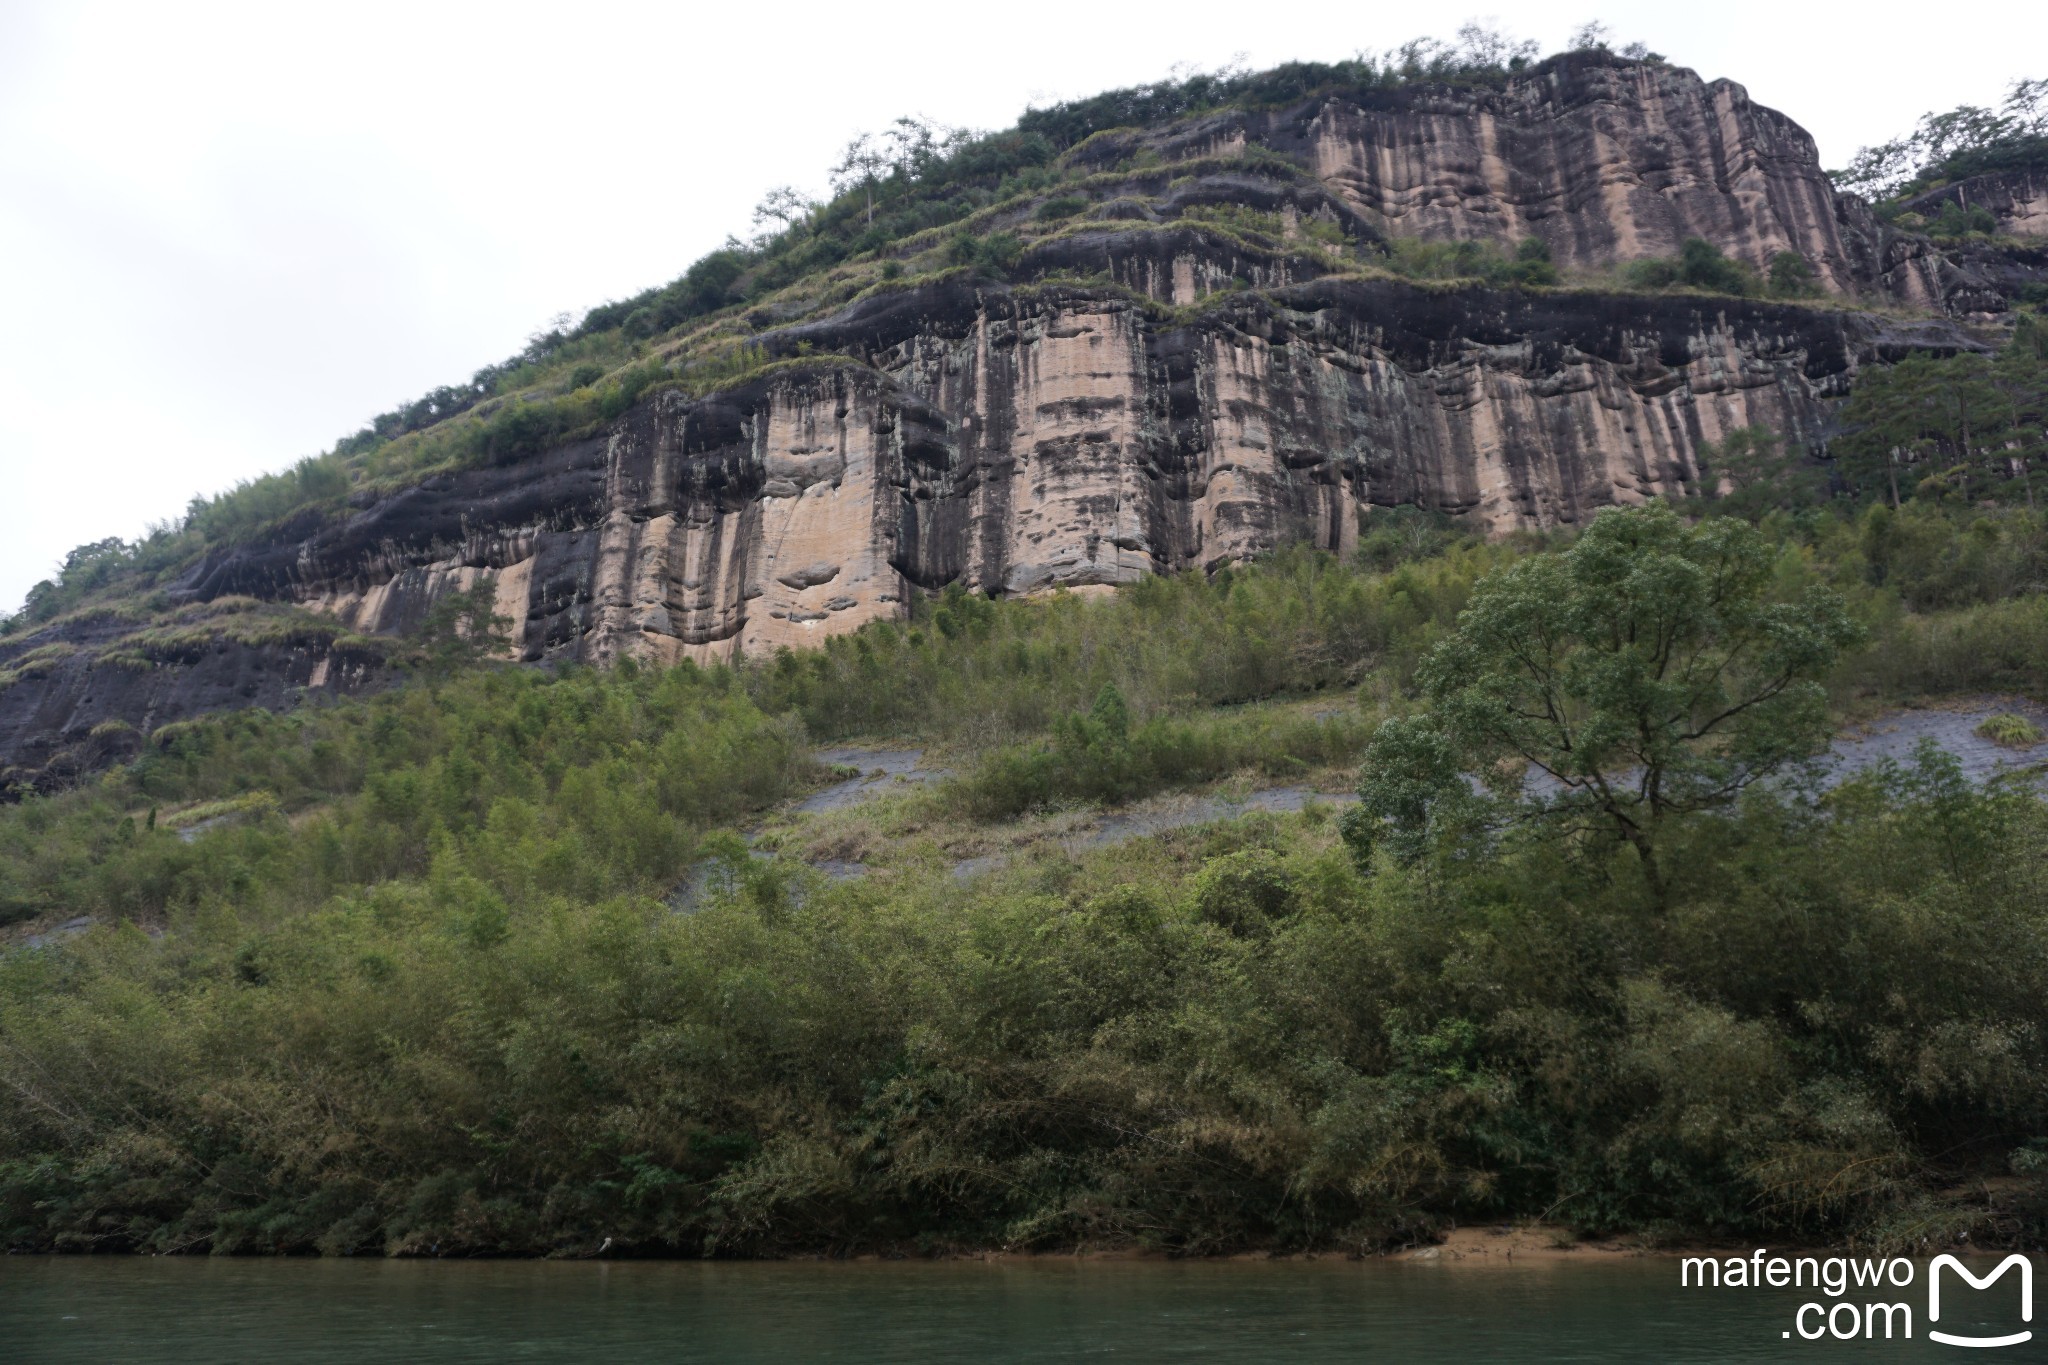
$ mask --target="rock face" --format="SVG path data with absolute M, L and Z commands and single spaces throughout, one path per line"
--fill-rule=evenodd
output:
M 1737 427 L 1769 427 L 1803 455 L 1822 452 L 1833 407 L 1864 364 L 1976 344 L 1941 318 L 2003 309 L 1998 283 L 1832 193 L 1806 133 L 1729 82 L 1599 54 L 1573 54 L 1495 88 L 1418 87 L 1098 135 L 1073 151 L 1096 201 L 1065 230 L 1040 234 L 1005 282 L 959 274 L 875 294 L 819 322 L 753 315 L 764 372 L 709 395 L 657 390 L 604 429 L 509 466 L 447 472 L 335 512 L 310 512 L 194 565 L 164 591 L 187 611 L 233 596 L 314 613 L 332 629 L 291 646 L 220 639 L 209 652 L 109 670 L 87 626 L 73 623 L 0 643 L 0 772 L 50 770 L 185 714 L 368 685 L 379 666 L 335 640 L 411 633 L 442 594 L 489 577 L 517 659 L 535 661 L 752 657 L 909 613 L 914 600 L 954 582 L 988 594 L 1090 588 L 1240 559 L 1300 539 L 1343 553 L 1374 508 L 1414 505 L 1462 515 L 1490 532 L 1582 522 L 1602 507 L 1695 490 L 1716 478 L 1706 448 Z M 1835 299 L 1815 308 L 1692 295 L 1434 286 L 1373 277 L 1369 262 L 1389 236 L 1511 244 L 1539 236 L 1561 267 L 1598 272 L 1702 237 L 1759 268 L 1781 250 L 1805 255 Z M 1920 306 L 1929 320 L 1907 325 L 1841 306 L 1856 299 Z M 2039 211 L 2015 189 L 2013 215 Z
M 0 641 L 0 800 L 26 787 L 66 780 L 136 754 L 147 735 L 165 725 L 207 711 L 249 707 L 283 710 L 314 694 L 341 695 L 378 683 L 384 672 L 380 650 L 338 642 L 333 632 L 315 629 L 264 631 L 259 639 L 199 628 L 159 632 L 137 646 L 134 621 L 86 617 L 57 624 L 24 639 Z
M 1852 292 L 1872 281 L 1869 267 L 1844 240 L 1833 194 L 1809 136 L 1784 116 L 1753 104 L 1742 87 L 1726 80 L 1703 83 L 1688 70 L 1657 65 L 1566 62 L 1524 82 L 1454 97 L 1396 99 L 1389 110 L 1327 105 L 1305 130 L 1317 172 L 1393 235 L 1486 239 L 1505 243 L 1527 235 L 1544 238 L 1561 265 L 1589 267 L 1676 253 L 1685 237 L 1705 237 L 1732 256 L 1763 267 L 1777 251 L 1800 251 L 1836 292 Z
M 810 343 L 866 362 L 799 366 L 697 401 L 671 391 L 631 411 L 606 438 L 559 449 L 538 465 L 446 475 L 344 521 L 243 549 L 196 569 L 182 591 L 295 597 L 367 635 L 405 630 L 440 591 L 491 574 L 521 659 L 724 659 L 809 643 L 868 621 L 903 617 L 914 598 L 954 582 L 991 594 L 1101 585 L 1240 559 L 1295 539 L 1345 552 L 1372 507 L 1416 505 L 1468 516 L 1492 531 L 1580 522 L 1602 507 L 1697 490 L 1712 477 L 1701 448 L 1740 427 L 1764 426 L 1811 450 L 1858 365 L 1958 340 L 1935 326 L 1907 332 L 1863 314 L 1691 297 L 1540 293 L 1335 279 L 1227 296 L 1189 322 L 1137 299 L 1069 286 L 1026 291 L 960 282 L 891 295 L 772 339 L 784 349 Z
M 1525 237 L 1541 238 L 1560 266 L 1596 270 L 1645 257 L 1673 257 L 1686 237 L 1700 237 L 1761 270 L 1782 250 L 1805 256 L 1830 292 L 1967 313 L 2004 308 L 1983 281 L 1943 260 L 1923 239 L 1886 229 L 1855 196 L 1838 195 L 1823 171 L 1811 136 L 1785 115 L 1752 102 L 1743 86 L 1727 80 L 1704 81 L 1688 69 L 1588 52 L 1557 58 L 1502 86 L 1419 86 L 1309 104 L 1274 113 L 1229 112 L 1168 130 L 1103 136 L 1085 150 L 1105 165 L 1143 145 L 1169 157 L 1257 145 L 1300 160 L 1376 229 L 1391 237 L 1482 241 L 1509 248 Z
M 1971 177 L 1907 200 L 1900 209 L 1930 218 L 1940 214 L 1946 205 L 1953 204 L 1964 209 L 1983 208 L 1997 219 L 2001 233 L 2048 240 L 2048 169 L 2037 168 L 1988 173 Z

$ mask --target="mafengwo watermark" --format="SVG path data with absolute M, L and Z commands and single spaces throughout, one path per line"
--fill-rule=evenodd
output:
M 1715 1289 L 1810 1288 L 1822 1297 L 1799 1304 L 1783 1338 L 1808 1340 L 1912 1340 L 1918 1327 L 1928 1340 L 1950 1346 L 1994 1348 L 2022 1345 L 2033 1339 L 2033 1265 L 2024 1254 L 2011 1253 L 1980 1277 L 1954 1255 L 1938 1255 L 1923 1268 L 1905 1257 L 1886 1259 L 1774 1255 L 1759 1248 L 1747 1257 L 1686 1257 L 1681 1262 L 1681 1287 Z M 1990 1290 L 2010 1272 L 2018 1275 L 2019 1293 L 2016 1322 L 2010 1305 L 2003 1303 L 1991 1308 L 1963 1292 Z

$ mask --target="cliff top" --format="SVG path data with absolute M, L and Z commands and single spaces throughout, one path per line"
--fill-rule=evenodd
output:
M 295 517 L 339 515 L 439 471 L 528 458 L 551 443 L 599 428 L 658 387 L 702 393 L 758 377 L 771 365 L 825 359 L 786 353 L 763 336 L 826 317 L 852 304 L 963 279 L 990 285 L 1079 282 L 1115 289 L 1114 283 L 1077 268 L 1061 245 L 1106 232 L 1191 232 L 1231 247 L 1293 258 L 1299 273 L 1619 290 L 1645 286 L 1616 269 L 1566 269 L 1471 245 L 1442 249 L 1388 232 L 1321 177 L 1302 143 L 1302 128 L 1329 104 L 1383 112 L 1472 108 L 1475 102 L 1579 104 L 1616 95 L 1612 81 L 1631 72 L 1705 89 L 1700 77 L 1653 54 L 1584 49 L 1537 60 L 1531 48 L 1472 33 L 1462 46 L 1417 41 L 1377 59 L 1290 64 L 1267 71 L 1200 73 L 1025 112 L 1013 128 L 983 135 L 904 119 L 880 138 L 858 137 L 835 172 L 835 195 L 822 203 L 774 190 L 755 216 L 760 234 L 709 253 L 669 284 L 593 308 L 580 319 L 536 336 L 520 354 L 378 416 L 323 454 L 192 504 L 142 542 L 85 545 L 0 628 L 17 633 L 83 607 L 119 577 L 124 601 L 167 583 L 206 549 L 238 543 Z M 1663 286 L 1767 293 L 1760 277 L 1730 272 Z

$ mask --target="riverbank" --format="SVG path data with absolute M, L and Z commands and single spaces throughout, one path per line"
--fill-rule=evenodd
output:
M 790 1261 L 885 1263 L 921 1261 L 960 1261 L 1021 1264 L 1056 1263 L 1106 1264 L 1304 1264 L 1330 1262 L 1407 1262 L 1476 1269 L 1643 1260 L 1680 1260 L 1690 1257 L 1748 1257 L 1757 1249 L 1757 1242 L 1620 1234 L 1588 1237 L 1563 1224 L 1503 1224 L 1452 1227 L 1436 1241 L 1374 1250 L 1242 1251 L 1193 1256 L 1152 1249 L 1084 1246 L 1054 1250 L 959 1250 L 936 1254 L 907 1250 L 895 1254 L 867 1253 L 851 1257 L 795 1256 Z M 1791 1243 L 1768 1243 L 1773 1255 L 1825 1257 L 1854 1255 L 1850 1248 Z M 1989 1254 L 1989 1249 L 1962 1244 L 1925 1249 L 1922 1254 Z

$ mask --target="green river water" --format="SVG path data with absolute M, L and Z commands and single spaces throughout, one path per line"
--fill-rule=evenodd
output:
M 2048 1360 L 2043 1340 L 2007 1349 L 1964 1351 L 1926 1341 L 1924 1264 L 1911 1287 L 1888 1295 L 1912 1306 L 1914 1340 L 1806 1341 L 1787 1336 L 1801 1302 L 1826 1297 L 1795 1290 L 1680 1289 L 1678 1261 L 1669 1258 L 1607 1259 L 1504 1266 L 1417 1262 L 1170 1263 L 1115 1261 L 852 1263 L 448 1262 L 15 1257 L 0 1259 L 0 1362 L 350 1361 L 857 1362 L 1120 1360 L 1447 1362 L 1891 1360 Z M 1955 1332 L 2013 1330 L 2019 1313 L 2017 1274 L 1981 1292 L 1952 1288 L 1939 1327 Z

